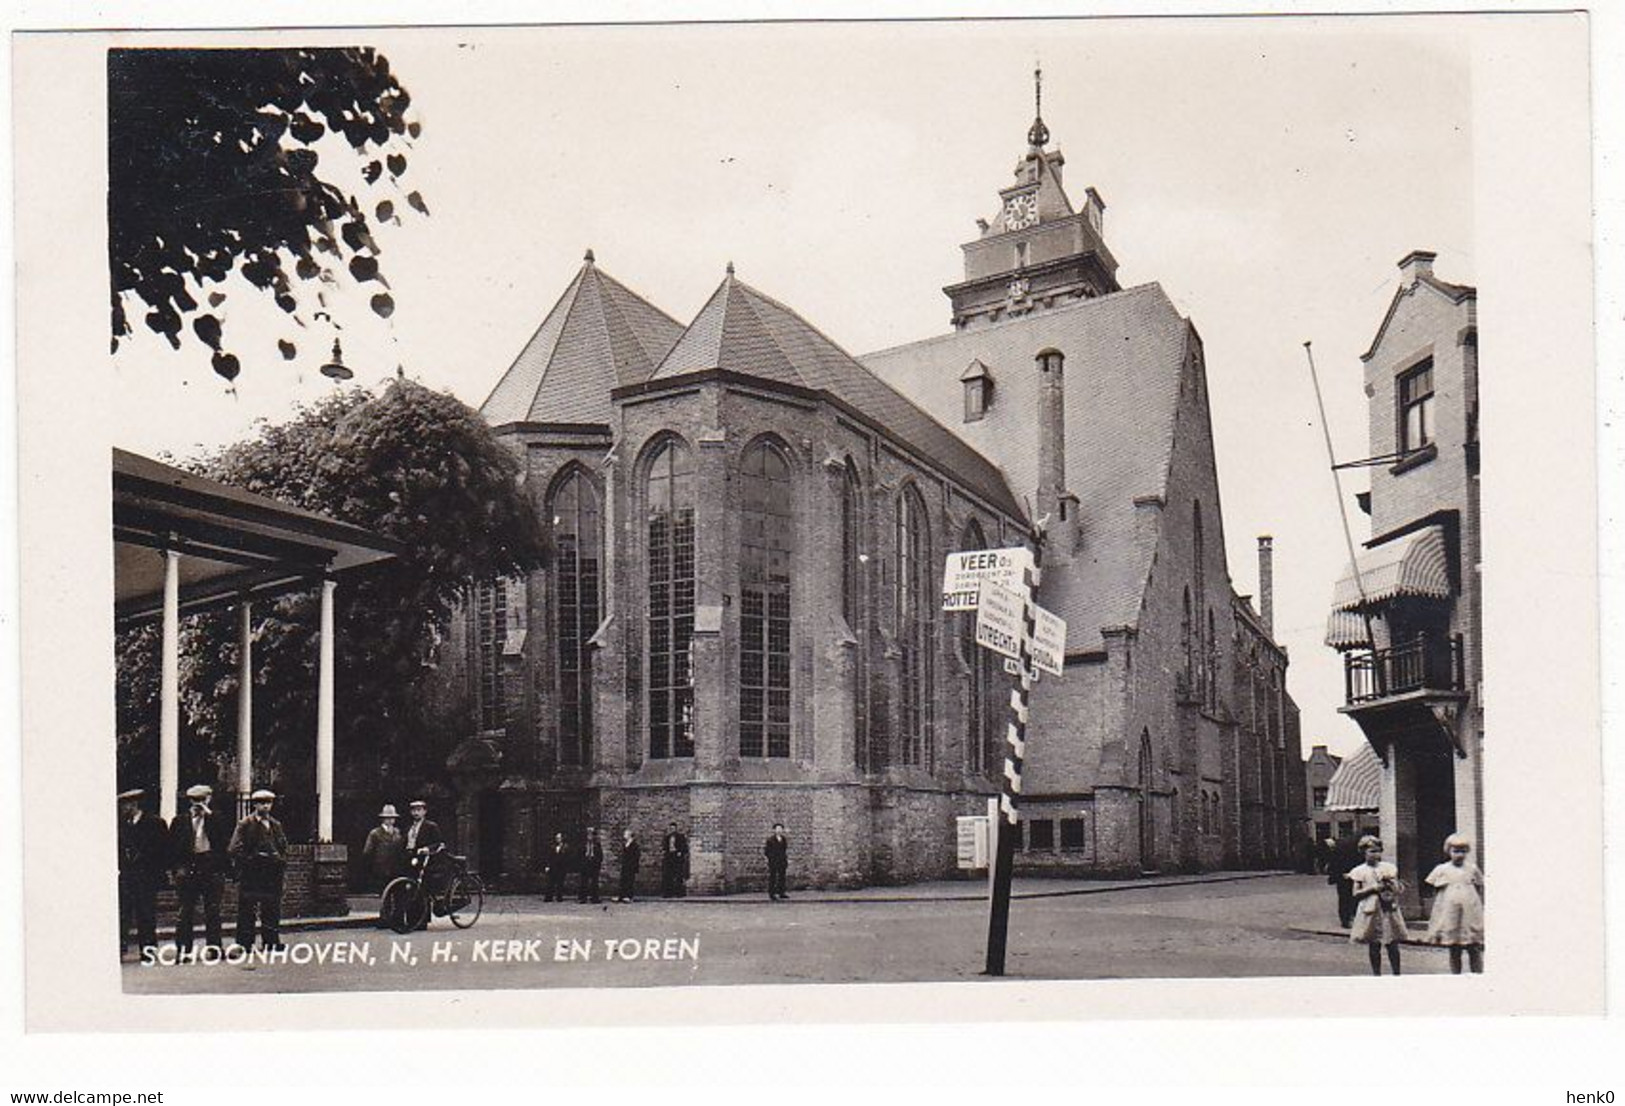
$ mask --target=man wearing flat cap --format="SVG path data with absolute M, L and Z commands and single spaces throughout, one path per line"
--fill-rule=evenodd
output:
M 176 948 L 182 951 L 191 950 L 194 938 L 194 923 L 198 903 L 202 903 L 207 944 L 216 949 L 222 948 L 220 904 L 229 860 L 227 851 L 232 836 L 229 824 L 211 810 L 212 790 L 208 785 L 198 784 L 187 789 L 188 809 L 178 814 L 169 827 L 169 862 L 173 869 L 179 905 L 176 929 Z
M 368 889 L 381 892 L 388 882 L 403 872 L 405 865 L 405 836 L 398 827 L 398 812 L 393 804 L 385 804 L 379 814 L 380 824 L 369 832 L 362 849 L 362 862 Z
M 252 947 L 255 937 L 255 920 L 257 915 L 260 938 L 267 949 L 282 948 L 279 934 L 283 878 L 288 852 L 288 841 L 282 826 L 270 813 L 276 794 L 261 788 L 251 794 L 251 812 L 238 824 L 228 850 L 238 865 L 239 905 L 236 932 L 237 943 L 245 948 Z
M 159 888 L 164 879 L 168 837 L 164 824 L 141 808 L 146 793 L 138 788 L 118 794 L 118 860 L 120 923 L 120 957 L 125 956 L 130 929 L 135 929 L 138 950 L 156 947 L 156 899 Z

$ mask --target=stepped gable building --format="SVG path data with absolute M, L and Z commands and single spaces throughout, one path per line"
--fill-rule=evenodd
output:
M 974 617 L 939 611 L 946 553 L 1032 542 L 1035 516 L 1049 516 L 1043 603 L 1070 621 L 1066 677 L 1040 683 L 1028 753 L 1022 864 L 1029 870 L 1124 872 L 1279 864 L 1288 848 L 1284 765 L 1297 766 L 1295 711 L 1284 690 L 1285 657 L 1232 589 L 1226 569 L 1199 337 L 1155 285 L 1120 291 L 1102 236 L 1098 195 L 1074 212 L 1040 119 L 997 221 L 966 249 L 966 281 L 951 288 L 955 333 L 857 360 L 785 306 L 728 274 L 686 329 L 587 262 L 481 409 L 501 437 L 524 455 L 527 487 L 553 531 L 557 557 L 546 573 L 479 587 L 441 653 L 448 698 L 467 697 L 478 723 L 448 758 L 458 844 L 501 886 L 527 886 L 539 877 L 541 842 L 591 823 L 612 836 L 628 825 L 655 842 L 673 820 L 688 832 L 695 889 L 736 889 L 766 884 L 761 842 L 776 820 L 791 830 L 794 880 L 824 885 L 940 878 L 955 872 L 955 816 L 983 812 L 1000 785 L 1010 682 L 997 658 L 973 643 Z M 1256 652 L 1262 697 L 1243 713 L 1234 691 Z
M 1459 831 L 1474 838 L 1478 863 L 1485 864 L 1482 791 L 1483 709 L 1476 290 L 1433 275 L 1434 253 L 1415 250 L 1399 261 L 1401 280 L 1369 349 L 1362 355 L 1364 392 L 1368 399 L 1370 489 L 1358 499 L 1370 519 L 1372 535 L 1335 585 L 1325 643 L 1345 654 L 1346 704 L 1339 709 L 1358 724 L 1381 762 L 1381 833 L 1402 873 L 1425 873 L 1439 858 L 1445 836 Z M 1426 910 L 1431 889 L 1412 878 L 1403 898 L 1408 909 Z

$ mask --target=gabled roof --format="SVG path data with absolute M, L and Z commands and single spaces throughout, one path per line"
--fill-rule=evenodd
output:
M 1459 304 L 1469 299 L 1476 299 L 1476 287 L 1456 284 L 1441 280 L 1429 273 L 1417 274 L 1415 282 L 1401 286 L 1395 293 L 1368 349 L 1361 356 L 1361 361 L 1369 361 L 1375 354 L 1396 314 L 1401 303 L 1419 287 L 1425 286 Z
M 616 387 L 644 381 L 683 331 L 681 325 L 599 269 L 590 250 L 579 272 L 481 407 L 481 414 L 493 425 L 528 421 L 566 423 L 608 423 L 611 412 L 610 391 Z
M 649 379 L 657 381 L 715 368 L 828 394 L 937 465 L 991 505 L 1018 519 L 1025 516 L 998 467 L 926 412 L 876 376 L 791 309 L 734 278 L 730 268 L 727 276 Z
M 862 362 L 955 430 L 956 435 L 1000 467 L 1017 496 L 1038 497 L 1037 352 L 1052 347 L 1065 357 L 1066 482 L 1068 490 L 1078 495 L 1083 542 L 1067 570 L 1044 573 L 1044 604 L 1068 622 L 1068 652 L 1101 649 L 1103 628 L 1136 625 L 1153 552 L 1150 544 L 1136 541 L 1136 499 L 1166 498 L 1190 327 L 1155 283 L 866 355 Z M 963 422 L 961 390 L 954 382 L 972 357 L 984 363 L 998 383 L 994 400 L 979 421 Z

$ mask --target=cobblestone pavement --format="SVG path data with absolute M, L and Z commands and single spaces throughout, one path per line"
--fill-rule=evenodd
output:
M 498 896 L 472 930 L 460 931 L 438 918 L 429 930 L 405 937 L 370 928 L 321 929 L 290 933 L 287 963 L 124 965 L 124 988 L 131 993 L 206 993 L 525 988 L 817 982 L 914 982 L 976 979 L 982 967 L 986 929 L 986 903 L 928 896 L 909 901 L 882 898 L 817 901 L 802 895 L 780 904 L 757 899 L 642 901 L 632 904 L 547 904 L 528 896 Z M 1278 875 L 1257 878 L 1018 899 L 1012 906 L 1007 974 L 1016 980 L 1361 975 L 1369 972 L 1364 951 L 1335 936 L 1312 933 L 1336 913 L 1332 894 L 1320 876 Z M 1410 974 L 1448 971 L 1443 950 L 1408 945 L 1403 966 Z

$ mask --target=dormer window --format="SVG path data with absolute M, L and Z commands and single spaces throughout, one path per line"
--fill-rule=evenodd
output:
M 969 422 L 981 420 L 992 403 L 993 382 L 987 367 L 979 359 L 972 361 L 960 378 L 964 388 L 964 421 Z

